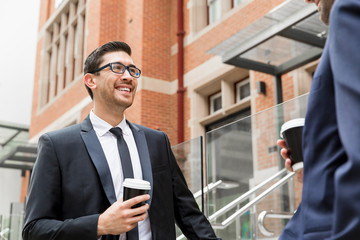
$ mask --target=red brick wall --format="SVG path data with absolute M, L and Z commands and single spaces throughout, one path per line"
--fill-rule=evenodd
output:
M 169 64 L 170 62 L 171 48 L 169 34 L 170 36 L 170 21 L 171 17 L 170 13 L 170 1 L 166 0 L 159 0 L 155 1 L 144 1 L 143 26 L 143 66 L 142 66 L 144 74 L 149 77 L 163 80 L 170 81 L 170 68 Z
M 282 77 L 282 83 L 283 97 L 283 101 L 287 101 L 294 98 L 294 89 L 293 76 L 292 76 L 289 74 L 284 74 Z
M 87 91 L 86 91 L 82 80 L 79 80 L 67 91 L 44 110 L 39 113 L 38 114 L 36 109 L 33 109 L 33 113 L 31 121 L 31 125 L 29 135 L 34 136 L 44 128 L 49 125 L 60 117 L 66 112 L 70 110 L 72 107 L 78 103 L 88 95 Z

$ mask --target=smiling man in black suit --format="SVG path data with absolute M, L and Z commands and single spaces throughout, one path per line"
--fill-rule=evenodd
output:
M 93 101 L 93 108 L 89 115 L 82 123 L 57 131 L 45 134 L 40 138 L 38 156 L 32 175 L 29 190 L 23 234 L 24 240 L 47 240 L 51 239 L 76 240 L 113 240 L 117 239 L 164 240 L 175 239 L 175 221 L 188 239 L 217 239 L 209 222 L 199 209 L 174 158 L 169 141 L 165 133 L 131 123 L 125 119 L 124 111 L 132 105 L 136 93 L 137 81 L 141 73 L 132 60 L 130 47 L 124 42 L 115 41 L 104 44 L 92 52 L 86 60 L 84 70 L 84 83 Z M 124 177 L 129 176 L 123 161 L 126 157 L 123 150 L 118 151 L 118 145 L 125 143 L 129 157 L 131 176 L 150 182 L 152 188 L 149 194 L 139 196 L 122 202 Z M 145 205 L 133 209 L 132 206 L 143 201 L 148 201 Z

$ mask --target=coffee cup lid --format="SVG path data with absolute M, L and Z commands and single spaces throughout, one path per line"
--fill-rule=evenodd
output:
M 303 169 L 303 162 L 297 162 L 299 163 L 295 163 L 292 167 L 294 171 L 295 172 L 301 169 Z
M 301 127 L 304 126 L 305 120 L 304 118 L 295 118 L 297 119 L 293 119 L 286 122 L 281 126 L 280 136 L 283 138 L 283 132 L 291 128 L 297 127 Z
M 123 183 L 124 188 L 125 187 L 138 189 L 145 190 L 150 190 L 151 188 L 150 183 L 147 181 L 139 179 L 126 178 Z

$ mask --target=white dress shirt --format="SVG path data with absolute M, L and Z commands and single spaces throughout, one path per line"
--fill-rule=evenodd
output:
M 123 197 L 123 180 L 124 180 L 120 157 L 118 150 L 117 141 L 117 137 L 108 131 L 113 127 L 108 123 L 97 116 L 96 116 L 92 110 L 90 113 L 90 120 L 96 133 L 99 140 L 108 163 L 112 178 L 114 186 L 115 193 L 118 200 Z M 135 179 L 143 179 L 141 165 L 137 147 L 131 130 L 129 126 L 126 122 L 125 115 L 123 121 L 119 123 L 117 127 L 120 127 L 122 130 L 124 139 L 129 149 Z M 139 222 L 138 227 L 140 240 L 151 240 L 151 234 L 150 221 L 148 216 L 144 221 Z M 126 240 L 126 233 L 120 235 L 120 240 Z

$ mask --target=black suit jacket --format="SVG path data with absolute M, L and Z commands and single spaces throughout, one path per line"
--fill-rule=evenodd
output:
M 76 240 L 96 240 L 98 218 L 116 199 L 110 172 L 103 150 L 88 116 L 82 123 L 68 127 L 64 129 L 45 134 L 39 139 L 38 156 L 33 171 L 30 183 L 23 234 L 24 240 L 45 240 L 53 239 Z M 175 221 L 189 239 L 217 239 L 208 221 L 200 211 L 173 156 L 168 139 L 165 133 L 129 123 L 133 133 L 138 150 L 144 179 L 150 182 L 152 186 L 149 212 L 153 240 L 168 240 L 175 239 Z M 113 239 L 118 239 L 118 236 L 109 236 L 103 236 L 102 240 Z

